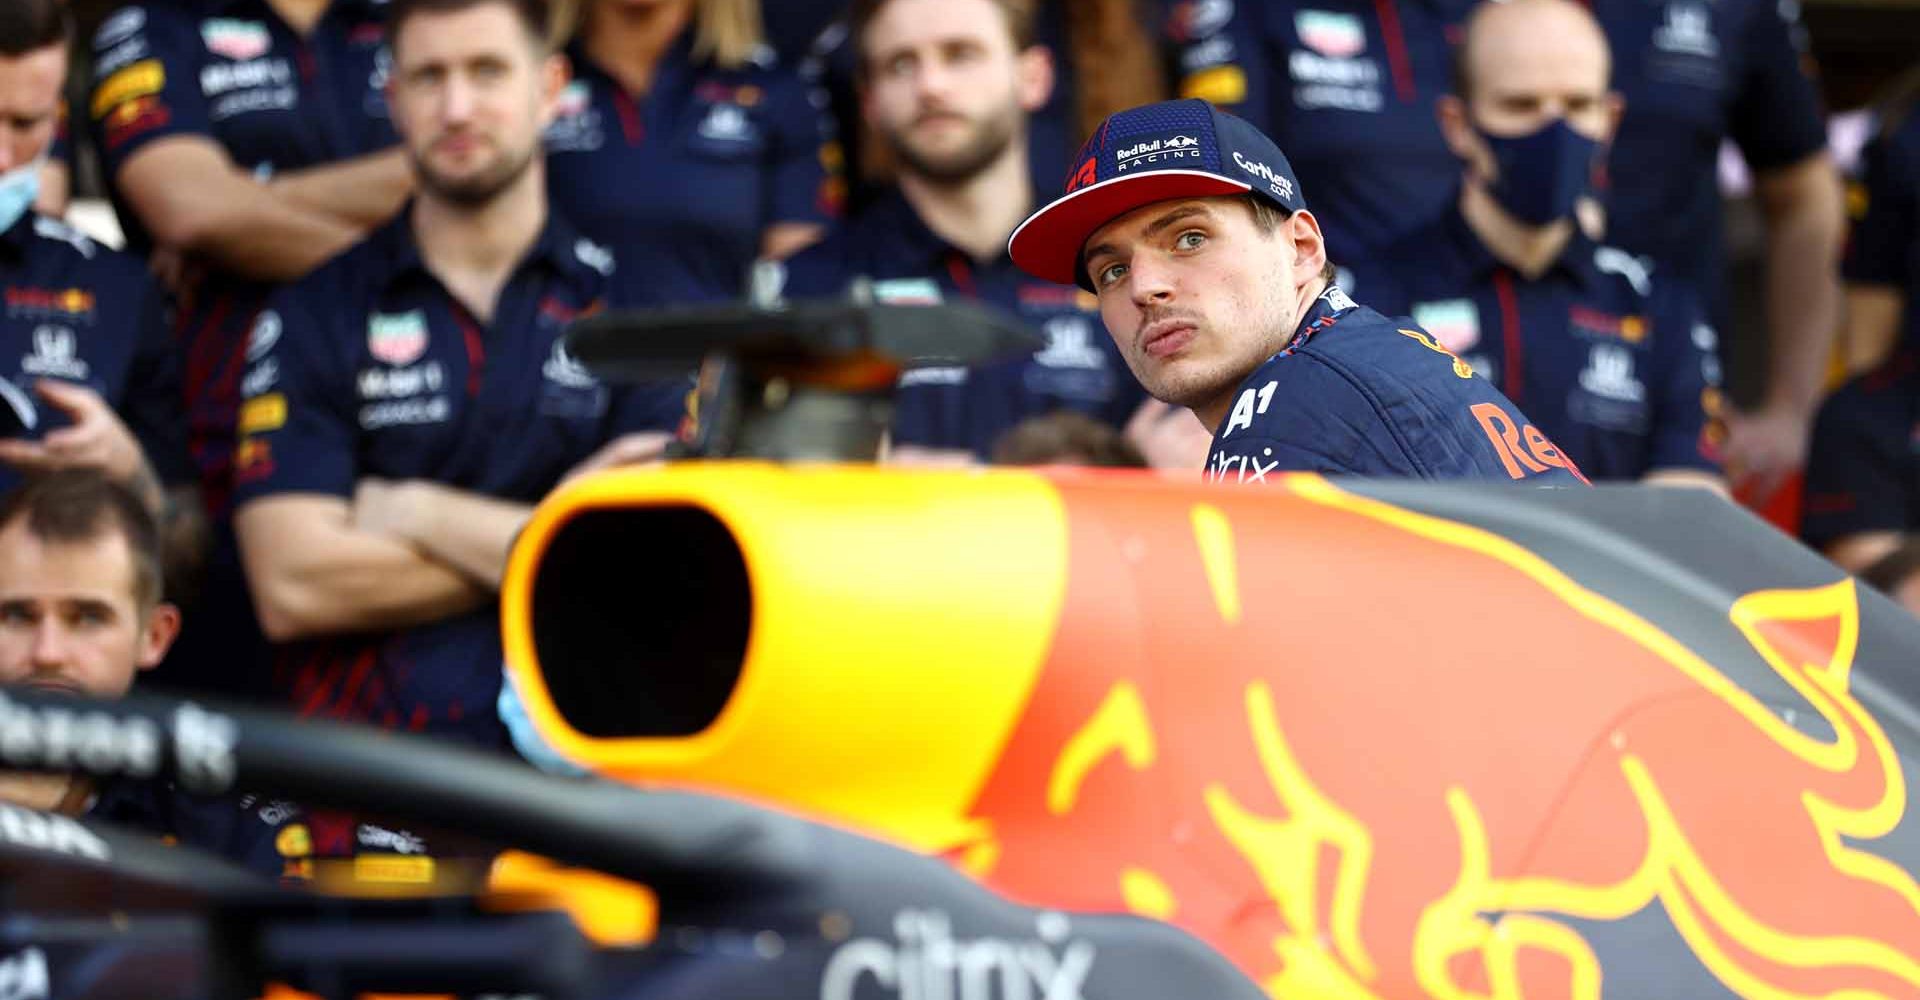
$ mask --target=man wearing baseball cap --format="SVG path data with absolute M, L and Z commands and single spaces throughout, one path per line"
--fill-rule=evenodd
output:
M 1009 251 L 1016 265 L 1039 278 L 1078 285 L 1097 295 L 1104 323 L 1139 382 L 1155 397 L 1190 409 L 1215 434 L 1205 469 L 1211 480 L 1250 483 L 1282 470 L 1424 478 L 1487 478 L 1549 484 L 1585 483 L 1578 469 L 1508 399 L 1411 322 L 1396 322 L 1357 304 L 1333 285 L 1322 233 L 1283 154 L 1254 127 L 1197 99 L 1132 108 L 1107 118 L 1075 159 L 1065 195 L 1029 217 L 1011 236 Z

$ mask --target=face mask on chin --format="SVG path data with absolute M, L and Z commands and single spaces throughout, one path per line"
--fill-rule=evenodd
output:
M 40 155 L 30 161 L 0 175 L 0 232 L 10 229 L 30 210 L 37 199 L 40 188 L 41 169 L 48 160 L 48 153 L 44 150 Z
M 1518 136 L 1494 136 L 1475 126 L 1476 131 L 1491 150 L 1497 169 L 1497 179 L 1487 186 L 1488 193 L 1512 216 L 1531 225 L 1546 225 L 1571 216 L 1579 199 L 1591 191 L 1594 168 L 1602 147 L 1600 142 L 1577 133 L 1564 119 L 1557 119 L 1531 133 Z

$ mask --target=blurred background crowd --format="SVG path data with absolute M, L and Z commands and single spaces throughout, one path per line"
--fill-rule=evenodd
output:
M 0 491 L 33 472 L 86 465 L 133 489 L 158 519 L 169 600 L 186 612 L 153 680 L 392 726 L 498 743 L 499 649 L 494 604 L 505 547 L 529 506 L 569 474 L 652 455 L 683 419 L 684 387 L 601 387 L 555 340 L 568 321 L 601 309 L 839 296 L 858 280 L 882 302 L 982 301 L 1020 318 L 1046 345 L 1028 358 L 904 376 L 889 458 L 900 463 L 1145 465 L 1198 476 L 1210 434 L 1189 413 L 1148 400 L 1111 344 L 1089 293 L 1021 274 L 1004 253 L 1014 226 L 1064 190 L 1075 150 L 1112 111 L 1172 97 L 1201 97 L 1248 119 L 1278 141 L 1324 229 L 1342 287 L 1386 312 L 1410 315 L 1530 411 L 1558 413 L 1556 437 L 1597 480 L 1653 479 L 1679 471 L 1750 504 L 1851 571 L 1918 603 L 1920 504 L 1920 308 L 1920 4 L 1854 0 L 1591 0 L 1593 92 L 1542 97 L 1505 72 L 1499 37 L 1462 56 L 1472 0 L 504 0 L 148 0 L 7 0 L 0 14 L 0 421 Z M 1580 237 L 1543 255 L 1477 226 L 1472 191 L 1486 189 L 1515 218 L 1555 195 L 1515 188 L 1532 164 L 1572 162 Z M 530 22 L 564 59 L 560 75 L 512 48 Z M 396 56 L 387 21 L 402 4 L 427 30 Z

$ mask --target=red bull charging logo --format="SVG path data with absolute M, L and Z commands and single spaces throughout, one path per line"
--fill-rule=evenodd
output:
M 1638 921 L 1734 994 L 1755 998 L 1920 997 L 1920 889 L 1908 869 L 1874 848 L 1906 815 L 1908 781 L 1886 732 L 1852 693 L 1861 622 L 1853 583 L 1743 595 L 1727 613 L 1765 684 L 1740 685 L 1680 641 L 1506 538 L 1350 494 L 1311 476 L 1287 487 L 1309 502 L 1292 518 L 1233 516 L 1267 494 L 1140 495 L 1121 544 L 1070 481 L 1059 488 L 1069 515 L 1068 611 L 1029 705 L 973 808 L 979 835 L 954 860 L 1008 895 L 1075 909 L 1131 911 L 1179 924 L 1218 947 L 1276 997 L 1599 998 L 1628 955 L 1596 945 L 1595 925 Z

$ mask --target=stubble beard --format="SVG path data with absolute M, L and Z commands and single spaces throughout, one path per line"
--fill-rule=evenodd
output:
M 1002 109 L 984 118 L 970 121 L 972 133 L 966 142 L 952 152 L 936 153 L 917 149 L 909 137 L 910 129 L 887 129 L 884 138 L 907 172 L 940 185 L 956 185 L 974 179 L 1006 153 L 1023 119 L 1017 106 Z
M 414 159 L 415 174 L 422 189 L 439 199 L 461 209 L 477 209 L 490 203 L 523 178 L 531 167 L 538 151 L 536 146 L 530 146 L 515 157 L 503 157 L 494 167 L 464 179 L 448 178 L 438 173 L 423 155 Z

